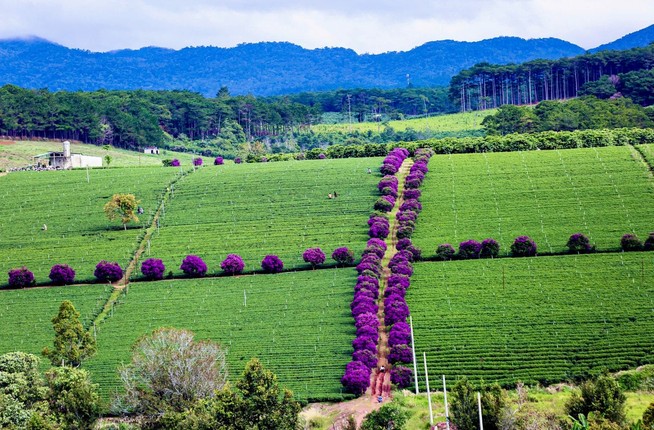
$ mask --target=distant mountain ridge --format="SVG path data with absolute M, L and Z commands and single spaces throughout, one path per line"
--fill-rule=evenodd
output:
M 416 86 L 431 86 L 448 85 L 451 77 L 460 71 L 483 61 L 496 64 L 519 63 L 539 58 L 554 59 L 578 55 L 586 52 L 581 47 L 559 39 L 551 38 L 527 40 L 515 37 L 501 37 L 474 42 L 460 42 L 449 40 L 429 42 L 408 51 L 377 54 L 358 54 L 351 49 L 337 48 L 305 49 L 295 44 L 284 42 L 264 42 L 238 45 L 232 48 L 206 47 L 190 47 L 177 50 L 154 47 L 100 53 L 68 48 L 37 37 L 0 40 L 0 85 L 12 84 L 27 88 L 74 91 L 79 90 L 116 89 L 189 90 L 213 97 L 221 86 L 227 86 L 232 94 L 250 94 L 264 96 L 345 88 L 393 88 L 406 87 L 409 82 Z
M 654 42 L 654 24 L 652 25 L 640 30 L 626 35 L 610 43 L 604 44 L 590 50 L 590 52 L 596 52 L 608 50 L 624 50 L 638 47 L 642 47 Z

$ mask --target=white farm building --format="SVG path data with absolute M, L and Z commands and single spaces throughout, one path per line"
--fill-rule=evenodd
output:
M 88 156 L 76 153 L 71 153 L 69 141 L 63 142 L 63 152 L 50 152 L 34 156 L 35 164 L 44 167 L 48 167 L 56 169 L 67 169 L 93 167 L 102 167 L 102 158 L 95 156 Z

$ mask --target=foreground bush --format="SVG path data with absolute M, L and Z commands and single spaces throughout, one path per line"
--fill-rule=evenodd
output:
M 499 255 L 500 247 L 499 243 L 495 240 L 491 238 L 486 238 L 488 239 L 483 240 L 481 244 L 480 257 L 483 258 L 497 258 Z
M 117 281 L 121 279 L 123 275 L 123 271 L 119 264 L 115 262 L 110 262 L 103 260 L 97 264 L 94 272 L 94 276 L 100 281 L 107 282 L 113 282 Z
M 455 257 L 456 252 L 452 245 L 448 244 L 442 244 L 437 247 L 436 252 L 436 259 L 440 261 L 446 261 L 451 260 Z
M 282 260 L 278 256 L 274 255 L 266 255 L 262 261 L 261 266 L 264 271 L 268 273 L 278 273 L 282 271 L 284 266 Z
M 159 280 L 163 279 L 165 271 L 165 266 L 161 259 L 150 258 L 144 261 L 141 266 L 141 272 L 147 279 L 152 280 Z
M 365 418 L 361 426 L 361 430 L 375 430 L 398 429 L 403 429 L 411 414 L 404 408 L 396 403 L 387 403 L 379 409 L 369 413 Z
M 537 252 L 537 247 L 534 241 L 530 237 L 526 236 L 518 236 L 515 240 L 511 247 L 511 254 L 515 257 L 528 257 L 535 256 Z
M 192 255 L 187 255 L 184 259 L 180 267 L 180 268 L 187 276 L 194 277 L 201 277 L 205 275 L 207 271 L 207 266 L 200 256 Z
M 587 381 L 581 384 L 579 392 L 574 392 L 565 405 L 566 413 L 571 416 L 576 417 L 583 413 L 587 417 L 589 413 L 593 412 L 608 420 L 618 424 L 623 424 L 626 416 L 625 409 L 626 398 L 615 379 L 608 374 L 600 376 L 594 380 Z
M 35 281 L 33 274 L 28 268 L 24 266 L 23 267 L 9 270 L 8 275 L 8 283 L 10 288 L 24 288 L 33 285 Z
M 244 263 L 242 259 L 239 255 L 235 254 L 228 254 L 226 258 L 221 262 L 221 269 L 226 273 L 232 275 L 238 274 L 242 272 L 244 268 Z

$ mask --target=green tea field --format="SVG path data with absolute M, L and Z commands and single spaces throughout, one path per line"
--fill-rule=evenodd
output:
M 237 380 L 250 357 L 258 357 L 276 373 L 282 383 L 292 389 L 298 398 L 342 398 L 340 380 L 345 364 L 349 361 L 354 330 L 349 310 L 356 273 L 351 269 L 327 269 L 270 275 L 259 275 L 197 280 L 180 280 L 130 284 L 128 295 L 122 297 L 112 316 L 99 326 L 98 339 L 98 354 L 87 365 L 106 396 L 118 386 L 119 382 L 116 371 L 117 365 L 130 361 L 130 348 L 139 337 L 159 327 L 173 327 L 190 329 L 201 339 L 212 339 L 227 348 L 229 370 L 232 378 Z
M 634 233 L 643 238 L 654 229 L 654 182 L 647 168 L 630 147 L 605 147 L 598 148 L 548 151 L 446 155 L 433 156 L 429 165 L 430 171 L 423 184 L 421 201 L 424 209 L 412 239 L 422 249 L 425 256 L 433 255 L 438 244 L 450 243 L 456 248 L 460 242 L 471 239 L 495 238 L 501 245 L 500 255 L 506 255 L 515 236 L 527 235 L 537 242 L 539 253 L 558 253 L 566 250 L 566 243 L 571 233 L 585 233 L 598 250 L 619 250 L 621 236 L 626 233 Z
M 55 264 L 68 264 L 76 270 L 76 279 L 80 281 L 93 279 L 93 270 L 98 261 L 105 259 L 118 262 L 123 268 L 128 263 L 142 234 L 142 226 L 148 225 L 169 182 L 179 175 L 180 170 L 173 168 L 152 167 L 147 168 L 92 170 L 87 174 L 85 170 L 10 173 L 0 181 L 0 192 L 3 202 L 0 213 L 0 272 L 5 273 L 12 268 L 25 265 L 34 272 L 37 282 L 47 282 L 50 268 Z M 138 224 L 131 224 L 125 232 L 119 220 L 111 222 L 104 216 L 103 207 L 114 193 L 135 193 L 145 211 Z M 42 229 L 45 223 L 47 230 Z
M 197 254 L 207 262 L 210 272 L 220 272 L 220 262 L 231 252 L 242 256 L 246 265 L 245 270 L 259 270 L 262 258 L 268 254 L 277 254 L 288 268 L 307 267 L 302 258 L 303 251 L 310 247 L 321 247 L 330 262 L 330 253 L 337 247 L 349 246 L 358 256 L 366 243 L 366 220 L 377 197 L 376 184 L 380 177 L 367 173 L 367 167 L 376 168 L 381 160 L 377 158 L 318 160 L 292 162 L 213 166 L 204 167 L 179 182 L 161 220 L 159 231 L 152 240 L 151 255 L 162 259 L 168 268 L 180 274 L 179 265 L 186 254 Z M 327 195 L 334 192 L 339 196 L 330 200 Z
M 431 262 L 417 264 L 407 296 L 413 319 L 417 354 L 426 352 L 431 374 L 444 374 L 451 380 L 458 376 L 510 384 L 520 381 L 530 384 L 564 381 L 599 372 L 604 368 L 614 371 L 654 362 L 654 344 L 651 337 L 654 332 L 654 262 L 652 253 L 618 253 L 467 261 Z

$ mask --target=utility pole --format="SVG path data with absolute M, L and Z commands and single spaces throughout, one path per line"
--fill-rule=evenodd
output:
M 347 95 L 348 105 L 348 109 L 349 127 L 349 132 L 353 131 L 352 130 L 352 125 L 351 106 L 351 95 L 349 94 Z

